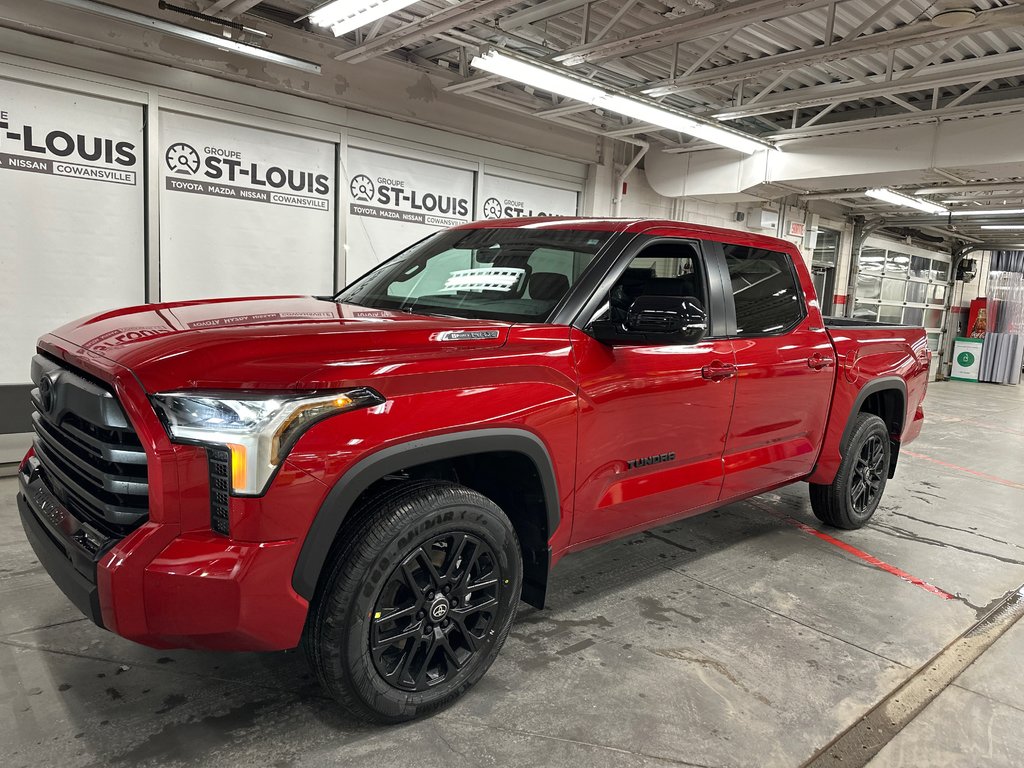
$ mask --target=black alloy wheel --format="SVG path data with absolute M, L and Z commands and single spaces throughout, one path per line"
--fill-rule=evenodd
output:
M 863 516 L 868 509 L 873 509 L 880 498 L 885 479 L 885 447 L 882 436 L 873 433 L 863 444 L 854 464 L 852 480 L 849 487 L 851 509 L 859 516 Z
M 376 672 L 391 685 L 404 691 L 424 691 L 447 680 L 468 665 L 484 646 L 495 622 L 499 585 L 503 580 L 501 569 L 491 547 L 479 537 L 467 532 L 453 531 L 436 537 L 412 550 L 389 576 L 375 605 L 368 642 Z
M 322 687 L 359 720 L 395 723 L 432 713 L 456 700 L 478 682 L 496 658 L 514 621 L 522 588 L 522 554 L 514 526 L 504 511 L 488 498 L 464 486 L 440 480 L 410 480 L 391 483 L 349 512 L 353 521 L 344 527 L 310 607 L 302 645 Z
M 865 525 L 878 508 L 888 478 L 894 449 L 899 447 L 894 442 L 886 423 L 877 415 L 862 412 L 855 415 L 847 444 L 832 484 L 810 484 L 810 499 L 813 512 L 825 524 L 844 529 L 856 529 Z

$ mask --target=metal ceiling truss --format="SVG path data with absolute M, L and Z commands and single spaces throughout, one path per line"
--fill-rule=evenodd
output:
M 474 73 L 467 61 L 482 48 L 506 46 L 518 53 L 565 66 L 601 84 L 662 100 L 669 108 L 730 121 L 743 130 L 768 138 L 808 136 L 909 124 L 926 119 L 951 119 L 976 114 L 973 104 L 990 115 L 1005 90 L 1008 111 L 1018 111 L 1020 102 L 1010 94 L 1024 74 L 1023 8 L 1010 0 L 969 0 L 978 11 L 973 24 L 952 30 L 930 22 L 934 9 L 923 0 L 609 0 L 462 0 L 423 0 L 338 42 L 351 45 L 336 58 L 352 65 L 382 55 L 397 56 L 449 79 L 448 91 L 470 95 L 484 90 L 505 103 L 514 89 L 517 112 L 531 104 L 534 116 L 615 137 L 665 132 L 640 124 L 612 127 L 596 107 L 557 99 L 494 76 Z M 205 12 L 231 18 L 252 9 L 255 0 L 195 0 Z M 325 0 L 275 0 L 311 10 Z M 693 144 L 683 136 L 679 146 L 690 148 Z
M 568 69 L 600 86 L 659 100 L 669 109 L 723 121 L 765 140 L 782 141 L 976 117 L 1024 112 L 1024 0 L 962 0 L 977 11 L 973 22 L 959 28 L 942 28 L 930 19 L 943 4 L 918 0 L 464 0 L 424 0 L 334 42 L 346 49 L 335 58 L 354 65 L 382 55 L 400 59 L 448 81 L 444 90 L 601 137 L 642 146 L 651 142 L 669 152 L 691 152 L 711 146 L 675 132 L 601 111 L 600 107 L 565 99 L 471 69 L 470 59 L 485 48 L 497 48 Z M 977 224 L 918 216 L 898 216 L 864 200 L 857 191 L 839 190 L 803 199 L 831 199 L 903 226 L 928 227 L 949 237 L 1000 242 L 1002 238 L 978 233 Z M 254 9 L 257 0 L 193 0 L 198 10 L 230 20 Z M 977 178 L 952 176 L 942 192 L 949 195 L 996 194 Z M 327 0 L 263 0 L 263 5 L 312 10 Z

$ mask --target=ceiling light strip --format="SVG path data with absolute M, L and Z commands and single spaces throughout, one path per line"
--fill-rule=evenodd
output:
M 908 207 L 934 214 L 948 214 L 949 210 L 942 205 L 918 198 L 907 196 L 886 188 L 875 188 L 866 190 L 864 194 L 869 197 L 898 206 Z
M 329 27 L 335 36 L 341 36 L 399 11 L 417 2 L 417 0 L 333 0 L 310 13 L 307 18 L 316 26 Z
M 749 154 L 775 147 L 772 143 L 717 124 L 665 108 L 656 102 L 640 99 L 606 87 L 598 87 L 568 72 L 559 72 L 557 68 L 533 62 L 492 49 L 472 60 L 472 66 L 477 69 L 567 98 L 587 104 L 666 129 L 680 132 L 731 149 Z
M 1020 215 L 1024 214 L 1024 209 L 988 209 L 981 208 L 977 209 L 952 211 L 950 215 L 955 216 L 976 216 L 978 217 L 985 216 Z

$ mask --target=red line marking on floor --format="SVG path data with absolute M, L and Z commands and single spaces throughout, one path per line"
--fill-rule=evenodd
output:
M 881 570 L 897 577 L 906 582 L 919 587 L 935 595 L 947 600 L 954 600 L 955 596 L 929 583 L 875 557 L 847 543 L 771 508 L 755 503 L 751 500 L 747 500 L 751 505 L 802 531 L 834 546 Z
M 902 449 L 901 455 L 907 456 L 928 461 L 947 468 L 973 475 L 982 479 L 1009 487 L 1024 490 L 1024 484 L 950 463 L 921 454 Z

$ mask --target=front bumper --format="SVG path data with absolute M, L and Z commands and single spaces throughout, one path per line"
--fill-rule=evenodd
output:
M 67 509 L 46 484 L 45 472 L 35 457 L 29 457 L 21 467 L 17 500 L 22 524 L 37 558 L 64 594 L 93 622 L 128 639 L 154 647 L 244 651 L 293 649 L 299 642 L 309 603 L 291 589 L 291 577 L 300 547 L 300 541 L 241 542 L 207 531 L 180 532 L 179 526 L 149 522 L 123 538 L 108 538 Z
M 104 627 L 97 583 L 97 566 L 100 559 L 116 544 L 116 540 L 107 538 L 87 523 L 77 518 L 61 503 L 44 482 L 39 470 L 39 460 L 30 457 L 24 464 L 19 474 L 20 484 L 17 502 L 23 528 L 37 558 L 58 586 L 77 608 L 100 627 Z

